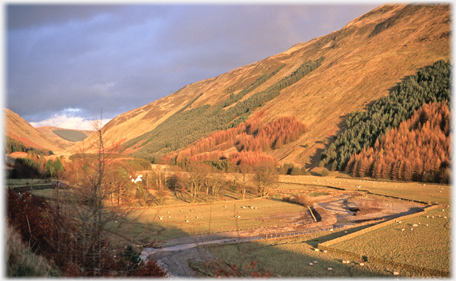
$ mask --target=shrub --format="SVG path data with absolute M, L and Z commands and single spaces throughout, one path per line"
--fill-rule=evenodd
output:
M 142 264 L 134 274 L 134 276 L 143 277 L 166 277 L 167 273 L 164 269 L 160 267 L 156 261 L 147 260 L 146 263 Z
M 322 176 L 328 176 L 329 175 L 329 171 L 325 168 L 324 167 L 320 174 Z
M 11 277 L 52 277 L 61 276 L 61 272 L 57 269 L 49 264 L 49 262 L 43 257 L 35 255 L 21 240 L 20 234 L 11 226 L 8 224 L 6 236 L 6 256 L 7 261 L 6 276 Z

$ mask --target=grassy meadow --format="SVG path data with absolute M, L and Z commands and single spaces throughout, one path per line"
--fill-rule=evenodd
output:
M 229 245 L 207 246 L 204 247 L 221 260 L 237 266 L 248 272 L 245 268 L 252 261 L 257 261 L 257 265 L 255 271 L 263 272 L 268 271 L 272 273 L 272 277 L 322 277 L 326 278 L 371 277 L 390 277 L 394 276 L 394 271 L 400 272 L 398 277 L 413 277 L 417 278 L 426 276 L 425 274 L 385 265 L 373 263 L 365 262 L 359 259 L 354 259 L 335 253 L 319 251 L 314 251 L 318 244 L 345 235 L 345 230 L 331 232 L 327 231 L 323 232 L 304 235 L 298 237 L 279 239 L 250 243 Z M 207 268 L 203 265 L 193 263 L 194 267 L 206 272 Z M 355 229 L 347 229 L 348 234 L 364 227 L 359 227 Z M 347 264 L 342 262 L 347 260 L 351 262 Z M 213 273 L 213 269 L 207 272 Z
M 381 181 L 368 178 L 362 179 L 349 177 L 341 173 L 338 173 L 339 176 L 330 176 L 326 177 L 312 176 L 280 176 L 280 181 L 283 182 L 300 184 L 305 185 L 325 186 L 339 188 L 349 191 L 367 191 L 377 195 L 397 197 L 402 199 L 419 201 L 424 202 L 429 202 L 433 204 L 442 204 L 447 205 L 450 203 L 451 193 L 451 185 L 414 182 Z
M 331 245 L 331 248 L 347 251 L 370 257 L 375 257 L 384 259 L 389 261 L 423 267 L 448 272 L 450 268 L 450 234 L 450 210 L 443 208 L 439 208 L 429 211 L 419 216 L 403 220 L 397 219 L 402 223 L 394 223 L 373 231 L 364 234 L 352 239 Z M 394 241 L 394 243 L 389 243 L 389 241 Z
M 293 213 L 308 213 L 307 209 L 300 205 L 287 203 L 278 200 L 262 199 L 251 199 L 249 200 L 232 200 L 210 204 L 200 204 L 194 205 L 186 204 L 167 206 L 140 208 L 130 213 L 124 218 L 124 222 L 127 223 L 134 220 L 136 225 L 130 229 L 131 235 L 138 235 L 144 231 L 148 233 L 143 241 L 146 244 L 153 241 L 162 242 L 174 238 L 193 235 L 251 229 L 265 227 L 277 226 L 289 224 L 289 221 L 280 217 L 280 214 Z M 256 207 L 256 209 L 252 209 L 248 206 Z M 116 227 L 114 221 L 112 227 Z M 119 220 L 117 224 L 123 222 Z

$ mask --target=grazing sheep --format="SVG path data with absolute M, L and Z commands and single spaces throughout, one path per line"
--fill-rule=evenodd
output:
M 358 265 L 363 266 L 364 266 L 364 263 L 361 263 Z
M 332 268 L 330 267 L 329 266 L 328 271 L 332 271 Z
M 310 266 L 313 266 L 313 263 L 309 263 Z
M 312 263 L 316 264 L 319 262 L 315 261 Z
M 394 271 L 393 273 L 394 275 L 398 275 L 401 274 L 397 271 Z
M 314 251 L 321 251 L 319 249 L 315 248 Z

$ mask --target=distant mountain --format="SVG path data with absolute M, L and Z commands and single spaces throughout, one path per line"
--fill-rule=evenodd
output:
M 5 118 L 5 132 L 4 132 L 7 137 L 7 141 L 11 141 L 15 142 L 20 146 L 24 146 L 29 149 L 32 148 L 40 150 L 52 151 L 53 153 L 57 153 L 61 152 L 65 149 L 54 141 L 33 127 L 26 121 L 17 114 L 10 110 L 5 108 L 4 110 Z
M 346 129 L 345 121 L 352 110 L 364 111 L 377 100 L 385 96 L 404 79 L 421 68 L 442 59 L 446 61 L 450 58 L 450 5 L 388 4 L 379 7 L 364 15 L 355 19 L 339 30 L 303 43 L 299 43 L 284 52 L 233 70 L 216 77 L 191 84 L 168 96 L 113 118 L 103 129 L 108 145 L 124 154 L 153 159 L 185 146 L 189 139 L 179 144 L 176 139 L 159 142 L 157 138 L 165 138 L 172 133 L 178 139 L 188 138 L 195 130 L 194 123 L 197 117 L 202 120 L 198 129 L 207 128 L 206 136 L 216 128 L 224 128 L 254 116 L 262 118 L 265 124 L 282 117 L 294 116 L 308 127 L 308 131 L 296 140 L 268 153 L 282 162 L 310 167 L 318 165 L 321 153 L 334 141 L 333 136 Z M 320 65 L 302 78 L 295 80 L 290 80 L 271 97 L 248 108 L 241 114 L 226 116 L 225 111 L 242 104 L 291 76 L 308 61 L 314 62 L 323 58 Z M 214 125 L 216 115 L 225 117 Z M 75 151 L 77 144 L 68 151 Z M 207 116 L 204 120 L 199 116 Z
M 37 130 L 55 142 L 60 146 L 65 149 L 66 149 L 76 144 L 75 143 L 83 140 L 92 134 L 93 132 L 89 130 L 82 130 L 66 129 L 50 126 L 42 126 L 40 127 L 36 127 Z

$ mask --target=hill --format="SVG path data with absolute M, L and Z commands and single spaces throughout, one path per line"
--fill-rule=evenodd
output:
M 76 142 L 81 141 L 89 136 L 93 132 L 89 130 L 78 130 L 66 129 L 50 126 L 42 126 L 35 128 L 40 132 L 58 144 L 63 148 L 66 149 L 76 144 Z
M 26 149 L 34 148 L 35 150 L 39 150 L 44 152 L 51 151 L 55 154 L 64 150 L 60 145 L 40 132 L 23 119 L 17 114 L 10 110 L 5 108 L 4 110 L 5 122 L 5 134 L 7 137 L 7 143 L 13 143 L 17 148 L 22 147 Z
M 346 120 L 352 111 L 364 111 L 377 100 L 388 95 L 400 82 L 420 69 L 442 59 L 446 61 L 450 56 L 450 5 L 404 5 L 383 5 L 349 23 L 342 29 L 304 43 L 297 44 L 284 52 L 233 70 L 216 77 L 191 84 L 168 96 L 120 115 L 104 126 L 105 138 L 123 153 L 152 159 L 182 147 L 168 146 L 151 148 L 146 146 L 159 134 L 166 134 L 166 129 L 158 127 L 173 116 L 185 126 L 186 121 L 175 116 L 191 117 L 190 113 L 206 113 L 217 106 L 222 108 L 213 114 L 221 114 L 221 110 L 225 111 L 268 89 L 292 74 L 305 63 L 323 58 L 320 65 L 305 76 L 281 89 L 276 96 L 254 108 L 249 108 L 244 116 L 235 116 L 233 120 L 225 120 L 217 129 L 234 122 L 236 118 L 247 118 L 260 115 L 265 124 L 282 117 L 295 116 L 307 126 L 308 131 L 293 142 L 268 152 L 282 163 L 290 163 L 312 167 L 318 165 L 321 153 L 334 141 L 334 135 L 346 129 Z M 240 94 L 239 99 L 232 99 Z M 214 132 L 209 130 L 206 135 Z

